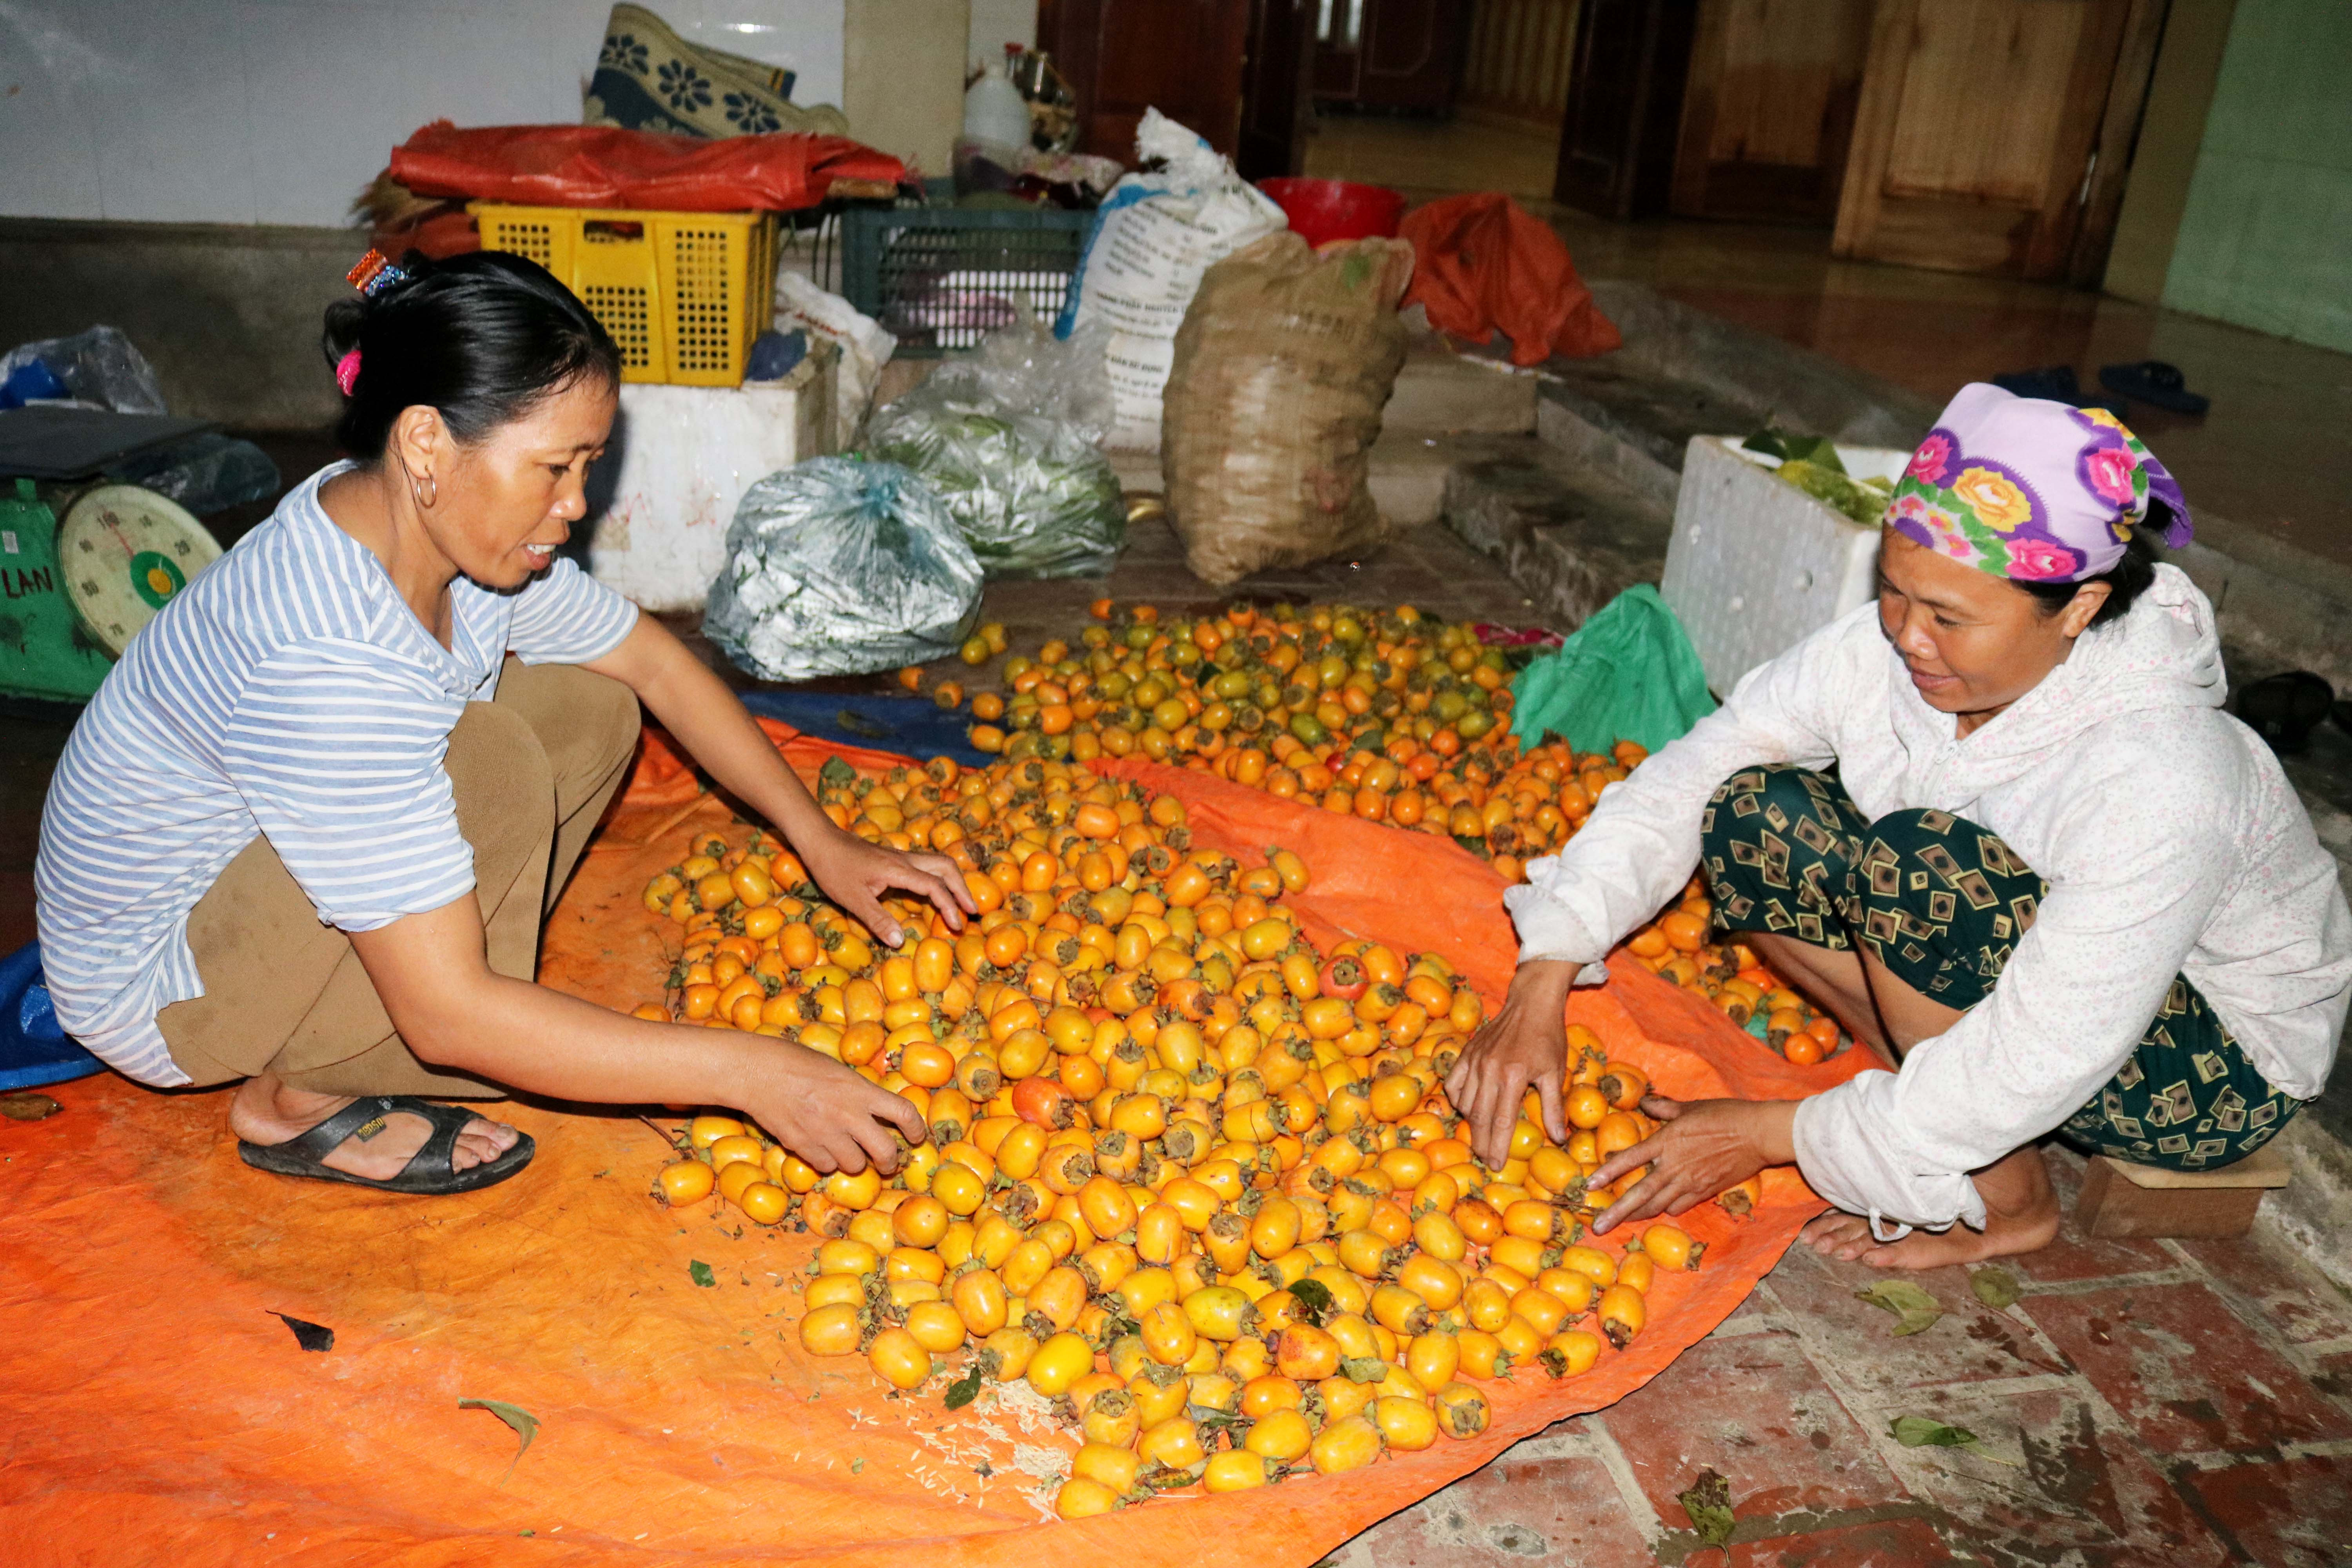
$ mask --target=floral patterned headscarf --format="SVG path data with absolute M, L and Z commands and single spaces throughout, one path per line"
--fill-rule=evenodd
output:
M 1884 521 L 1917 543 L 1993 574 L 2021 581 L 2074 582 L 2098 575 L 2119 561 L 2136 525 L 2161 525 L 2165 544 L 2178 548 L 2192 537 L 2191 519 L 2178 484 L 2142 443 L 2111 413 L 2021 397 L 1987 384 L 1970 384 L 1953 399 L 1916 451 L 1896 487 Z

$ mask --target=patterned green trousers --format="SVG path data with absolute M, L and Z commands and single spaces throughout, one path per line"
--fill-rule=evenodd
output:
M 1787 763 L 1741 770 L 1718 787 L 1702 818 L 1702 868 L 1709 881 L 1717 925 L 1729 931 L 1770 931 L 1834 952 L 1862 947 L 1919 994 L 1962 1011 L 1988 996 L 2050 888 L 1995 835 L 1965 818 L 1929 809 L 1905 810 L 1869 821 L 1834 778 Z M 2192 984 L 2178 975 L 2137 1047 L 2109 1082 L 2056 1131 L 2076 1147 L 2137 1163 L 2189 1171 L 2228 1165 L 2267 1142 L 2303 1104 L 2271 1086 Z

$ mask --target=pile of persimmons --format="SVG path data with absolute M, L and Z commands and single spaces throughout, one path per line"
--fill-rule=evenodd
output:
M 1586 1221 L 1623 1192 L 1590 1185 L 1600 1163 L 1646 1136 L 1643 1075 L 1571 1027 L 1570 1142 L 1559 1148 L 1523 1116 L 1502 1169 L 1480 1165 L 1440 1084 L 1485 1009 L 1443 960 L 1352 939 L 1318 950 L 1285 904 L 1310 870 L 1285 851 L 1252 866 L 1193 845 L 1181 804 L 1036 752 L 968 771 L 945 759 L 871 777 L 829 765 L 818 798 L 834 820 L 871 840 L 950 854 L 982 912 L 959 934 L 911 902 L 892 905 L 910 935 L 892 952 L 821 898 L 789 850 L 752 830 L 705 837 L 645 890 L 647 908 L 678 926 L 681 947 L 665 1001 L 642 1011 L 785 1037 L 836 1058 L 919 1107 L 932 1134 L 893 1173 L 820 1174 L 754 1128 L 720 1114 L 692 1119 L 655 1189 L 673 1205 L 720 1196 L 754 1222 L 803 1228 L 818 1237 L 797 1332 L 811 1353 L 862 1357 L 895 1390 L 935 1390 L 954 1408 L 992 1384 L 1048 1400 L 1079 1441 L 1056 1503 L 1066 1518 L 1094 1514 L 1170 1488 L 1249 1489 L 1304 1468 L 1331 1473 L 1483 1430 L 1489 1408 L 1479 1385 L 1520 1367 L 1573 1378 L 1643 1332 L 1654 1273 L 1699 1268 L 1702 1247 L 1673 1224 L 1652 1223 L 1620 1247 L 1587 1237 Z M 1718 1200 L 1739 1215 L 1756 1200 L 1752 1183 Z

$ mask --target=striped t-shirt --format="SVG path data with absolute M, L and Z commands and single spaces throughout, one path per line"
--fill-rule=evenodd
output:
M 289 492 L 272 516 L 194 580 L 133 638 L 74 729 L 49 787 L 35 879 L 43 964 L 61 1023 L 81 1044 L 125 1075 L 157 1087 L 186 1084 L 154 1022 L 162 1008 L 205 993 L 185 934 L 190 911 L 238 852 L 264 834 L 326 924 L 358 932 L 446 905 L 474 888 L 472 850 L 459 832 L 445 757 L 449 734 L 469 700 L 490 700 L 508 649 L 528 662 L 588 663 L 615 649 L 635 624 L 635 606 L 562 560 L 517 593 L 493 593 L 459 577 L 453 584 L 453 648 L 445 650 L 405 605 L 376 555 L 329 519 L 316 499 L 321 483 L 351 466 L 338 463 Z

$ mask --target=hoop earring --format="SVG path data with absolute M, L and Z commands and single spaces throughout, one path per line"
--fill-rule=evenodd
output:
M 437 482 L 431 474 L 412 480 L 412 494 L 420 509 L 430 510 L 437 501 Z

